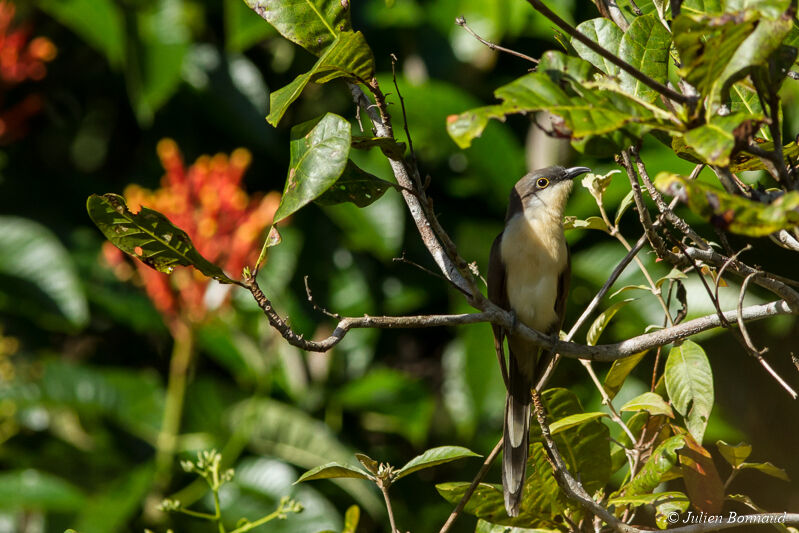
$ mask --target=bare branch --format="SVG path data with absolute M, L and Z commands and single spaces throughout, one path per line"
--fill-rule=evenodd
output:
M 507 48 L 501 46 L 484 39 L 471 29 L 468 25 L 465 18 L 461 15 L 455 19 L 455 24 L 462 27 L 476 39 L 480 42 L 488 47 L 489 49 L 507 53 L 526 60 L 535 64 L 539 64 L 539 60 L 517 51 Z

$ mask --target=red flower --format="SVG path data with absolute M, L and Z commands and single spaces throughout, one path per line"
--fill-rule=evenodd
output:
M 125 188 L 124 195 L 131 211 L 136 212 L 144 205 L 162 213 L 175 225 L 187 232 L 196 248 L 205 258 L 221 267 L 232 277 L 239 276 L 244 266 L 251 265 L 257 260 L 266 228 L 270 225 L 280 201 L 280 194 L 275 192 L 250 198 L 241 187 L 241 180 L 251 160 L 251 154 L 245 149 L 237 149 L 229 157 L 224 154 L 199 157 L 192 166 L 186 169 L 180 152 L 175 142 L 170 139 L 159 141 L 157 151 L 166 172 L 161 181 L 161 188 L 151 191 L 134 184 Z M 179 267 L 170 275 L 162 274 L 137 261 L 136 269 L 149 297 L 168 322 L 180 317 L 196 323 L 204 318 L 213 299 L 209 288 L 219 289 L 218 285 L 190 267 Z M 103 251 L 106 259 L 121 279 L 129 279 L 134 275 L 122 252 L 106 241 Z

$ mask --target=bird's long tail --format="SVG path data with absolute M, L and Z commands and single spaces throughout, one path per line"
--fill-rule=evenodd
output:
M 531 410 L 531 393 L 532 381 L 527 372 L 521 372 L 516 358 L 511 351 L 509 359 L 509 379 L 505 410 L 502 474 L 505 507 L 509 516 L 518 516 L 524 483 L 528 456 L 529 427 Z

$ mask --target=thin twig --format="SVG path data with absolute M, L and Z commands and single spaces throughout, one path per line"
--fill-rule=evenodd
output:
M 573 27 L 548 8 L 541 0 L 527 0 L 531 5 L 544 16 L 553 22 L 564 31 L 582 43 L 593 51 L 620 68 L 645 85 L 660 94 L 674 101 L 684 104 L 694 105 L 696 100 L 677 92 L 648 76 L 628 63 L 617 57 Z
M 743 339 L 750 352 L 770 375 L 791 395 L 793 399 L 797 399 L 797 393 L 771 366 L 762 355 L 769 349 L 758 350 L 754 345 L 749 334 L 744 321 L 740 318 L 740 314 L 743 307 L 743 303 L 749 281 L 754 277 L 759 275 L 756 271 L 746 277 L 741 287 L 738 302 L 738 318 L 737 322 Z
M 304 279 L 304 283 L 306 291 L 307 299 L 312 305 L 315 310 L 320 312 L 332 318 L 340 320 L 342 318 L 340 314 L 331 312 L 327 310 L 327 309 L 316 304 L 315 300 L 313 298 L 308 282 L 309 276 L 305 274 Z
M 452 512 L 438 533 L 447 533 L 460 515 L 477 487 L 485 476 L 502 448 L 503 440 L 501 437 L 499 441 L 491 452 L 486 458 L 483 464 L 456 507 Z
M 480 36 L 469 27 L 465 19 L 462 15 L 455 18 L 455 23 L 463 28 L 477 40 L 488 47 L 489 49 L 507 53 L 526 60 L 535 64 L 539 64 L 539 60 L 517 51 L 500 46 L 485 39 Z
M 378 485 L 383 495 L 385 502 L 387 510 L 390 523 L 391 533 L 399 533 L 399 532 L 396 526 L 393 511 L 388 492 L 388 488 L 381 482 L 379 482 Z

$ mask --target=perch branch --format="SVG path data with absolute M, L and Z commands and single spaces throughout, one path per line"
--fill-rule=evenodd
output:
M 539 64 L 539 60 L 517 51 L 507 48 L 501 46 L 484 39 L 468 26 L 465 18 L 461 15 L 455 19 L 455 23 L 463 28 L 477 40 L 489 48 L 489 49 L 507 53 L 526 60 L 535 64 Z

